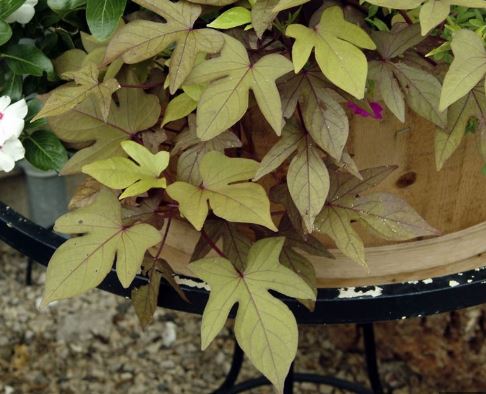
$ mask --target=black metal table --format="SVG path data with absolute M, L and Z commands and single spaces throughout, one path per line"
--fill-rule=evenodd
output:
M 291 393 L 294 382 L 304 381 L 325 384 L 344 389 L 357 393 L 383 393 L 382 385 L 379 377 L 373 328 L 373 323 L 377 321 L 396 320 L 450 311 L 481 304 L 486 302 L 486 267 L 464 272 L 420 281 L 344 289 L 319 289 L 314 313 L 309 311 L 297 301 L 291 298 L 279 296 L 294 313 L 299 324 L 325 324 L 354 323 L 360 325 L 363 331 L 366 363 L 371 386 L 371 390 L 357 384 L 328 376 L 294 373 L 292 369 L 287 378 L 285 393 Z M 57 247 L 63 243 L 65 239 L 51 231 L 33 223 L 5 205 L 0 202 L 0 239 L 31 259 L 46 266 Z M 162 281 L 157 304 L 162 307 L 201 315 L 208 298 L 208 293 L 203 287 L 181 286 L 191 303 L 183 301 L 170 285 Z M 263 377 L 235 385 L 243 358 L 243 353 L 236 343 L 232 365 L 224 383 L 215 393 L 237 393 L 270 383 Z M 130 297 L 131 288 L 124 289 L 117 279 L 116 272 L 112 270 L 98 288 L 125 297 Z M 147 278 L 137 275 L 131 287 L 138 287 L 147 283 Z

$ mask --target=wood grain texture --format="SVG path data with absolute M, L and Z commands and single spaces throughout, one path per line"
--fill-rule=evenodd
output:
M 466 135 L 464 142 L 439 172 L 435 169 L 434 147 L 435 125 L 409 112 L 406 124 L 402 124 L 391 115 L 386 115 L 383 121 L 355 117 L 351 122 L 351 132 L 348 149 L 360 169 L 386 165 L 398 165 L 398 169 L 372 191 L 391 192 L 405 199 L 433 226 L 439 229 L 443 235 L 435 238 L 394 243 L 375 238 L 356 226 L 366 245 L 366 256 L 369 267 L 369 272 L 334 249 L 330 249 L 337 259 L 308 256 L 316 270 L 319 287 L 344 287 L 417 280 L 449 274 L 486 265 L 486 178 L 480 172 L 482 164 L 475 135 Z M 188 266 L 191 253 L 199 235 L 193 228 L 182 222 L 176 222 L 172 227 L 163 254 L 177 272 L 191 276 Z M 244 127 L 252 127 L 256 153 L 262 157 L 274 141 L 275 137 L 267 124 L 251 112 Z M 285 176 L 285 171 L 278 171 L 263 178 L 263 183 L 267 188 L 279 181 Z M 323 235 L 322 240 L 331 248 L 334 244 Z

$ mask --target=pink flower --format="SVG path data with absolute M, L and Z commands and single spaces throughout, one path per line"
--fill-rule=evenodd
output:
M 351 109 L 353 112 L 355 114 L 362 117 L 371 117 L 375 119 L 382 120 L 383 118 L 383 107 L 377 102 L 371 102 L 370 101 L 369 106 L 373 112 L 374 113 L 371 113 L 365 109 L 359 106 L 355 103 L 351 101 L 347 101 L 347 107 Z

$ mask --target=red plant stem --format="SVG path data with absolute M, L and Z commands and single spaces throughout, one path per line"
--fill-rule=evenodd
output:
M 300 122 L 306 134 L 309 135 L 309 133 L 306 127 L 303 116 L 302 109 L 301 110 L 300 102 L 297 102 L 297 111 L 299 116 Z
M 153 81 L 155 82 L 151 82 L 142 84 L 121 84 L 119 85 L 123 88 L 133 88 L 148 89 L 159 86 L 163 85 L 164 82 L 162 81 Z
M 169 217 L 167 223 L 167 224 L 162 240 L 155 256 L 154 257 L 154 261 L 158 259 L 159 258 L 164 246 L 168 236 L 169 230 L 171 225 L 172 219 L 173 218 Z
M 404 19 L 408 25 L 412 25 L 413 23 L 413 22 L 405 10 L 398 10 L 399 13 Z
M 206 241 L 213 250 L 220 256 L 224 258 L 227 258 L 223 252 L 220 249 L 207 234 L 204 229 L 201 229 L 201 235 Z

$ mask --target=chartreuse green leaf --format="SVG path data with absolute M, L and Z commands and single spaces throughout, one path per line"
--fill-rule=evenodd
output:
M 364 246 L 363 242 L 357 233 L 352 227 L 350 222 L 352 218 L 348 210 L 332 206 L 326 206 L 316 220 L 316 226 L 319 232 L 326 234 L 334 241 L 336 245 L 342 252 L 344 254 L 361 265 L 367 266 L 365 258 Z
M 455 5 L 474 8 L 486 8 L 486 1 L 482 0 L 427 0 L 422 6 L 420 10 L 419 17 L 422 31 L 422 35 L 425 35 L 440 24 L 443 21 L 447 18 L 451 10 L 451 6 Z
M 53 60 L 54 66 L 55 71 L 57 75 L 62 75 L 67 72 L 71 72 L 79 70 L 82 66 L 87 56 L 86 52 L 80 49 L 74 48 L 76 49 L 71 49 L 65 52 L 55 59 Z
M 176 143 L 171 153 L 173 156 L 181 152 L 177 162 L 177 179 L 183 181 L 196 185 L 201 185 L 202 179 L 199 169 L 201 160 L 208 151 L 218 151 L 223 153 L 225 149 L 232 148 L 237 148 L 242 146 L 241 142 L 235 134 L 230 131 L 226 131 L 212 139 L 207 141 L 202 141 L 197 137 L 196 132 L 195 115 L 191 115 L 188 119 L 189 127 L 177 136 Z
M 424 221 L 413 208 L 408 205 L 405 201 L 389 193 L 374 193 L 358 197 L 346 207 L 358 215 L 360 223 L 365 224 L 367 228 L 382 238 L 389 240 L 400 241 L 412 239 L 421 236 L 428 236 L 437 235 L 440 233 Z M 342 206 L 347 206 L 345 202 Z
M 273 21 L 279 12 L 273 9 L 279 4 L 279 0 L 259 0 L 252 6 L 251 13 L 251 23 L 258 37 L 262 38 L 263 34 L 266 30 L 272 26 Z
M 366 0 L 366 2 L 375 5 L 383 7 L 385 7 L 393 9 L 411 9 L 419 7 L 423 2 L 425 0 Z
M 277 13 L 281 11 L 301 5 L 306 3 L 311 0 L 279 0 L 277 5 L 274 7 L 273 11 Z
M 255 181 L 270 173 L 280 166 L 282 163 L 294 153 L 305 138 L 305 136 L 299 129 L 289 122 L 284 127 L 280 138 L 271 148 L 263 158 L 260 164 L 254 179 Z
M 202 5 L 219 6 L 223 6 L 231 4 L 236 2 L 238 0 L 190 0 L 191 3 L 201 4 Z
M 270 294 L 269 289 L 291 297 L 315 300 L 314 292 L 303 279 L 279 262 L 279 258 L 284 242 L 284 237 L 262 239 L 256 242 L 250 249 L 246 266 L 243 271 L 237 271 L 231 262 L 221 257 L 205 258 L 190 264 L 190 270 L 210 285 L 211 289 L 210 296 L 203 314 L 201 332 L 203 350 L 207 347 L 223 327 L 230 311 L 237 302 L 238 304 L 234 330 L 237 341 L 250 360 L 272 383 L 280 394 L 283 389 L 285 378 L 297 351 L 298 331 L 295 317 L 285 304 Z
M 370 71 L 369 78 L 377 83 L 377 87 L 385 104 L 388 108 L 402 123 L 405 122 L 405 98 L 398 81 L 393 71 L 393 66 L 385 62 L 377 61 L 373 61 L 369 63 Z
M 433 75 L 421 69 L 410 66 L 404 63 L 394 63 L 388 62 L 387 65 L 393 65 L 393 72 L 398 81 L 405 96 L 406 101 L 409 107 L 416 113 L 434 123 L 440 127 L 444 127 L 447 122 L 447 111 L 439 111 L 439 103 L 441 91 L 441 85 L 438 79 Z
M 68 240 L 58 248 L 52 257 L 48 267 L 42 304 L 46 305 L 53 301 L 78 295 L 98 286 L 110 271 L 116 258 L 116 271 L 121 284 L 126 288 L 130 285 L 141 265 L 144 254 L 148 248 L 155 245 L 161 241 L 161 234 L 153 227 L 147 224 L 139 224 L 128 227 L 122 224 L 121 213 L 121 206 L 114 194 L 106 189 L 102 189 L 97 196 L 93 204 L 65 214 L 56 221 L 55 228 L 57 232 L 68 234 L 82 234 L 82 236 L 72 238 Z
M 423 40 L 417 25 L 407 26 L 398 23 L 390 32 L 374 32 L 372 36 L 376 43 L 378 51 L 382 57 L 382 61 L 370 61 L 369 66 L 369 79 L 373 80 L 385 104 L 400 121 L 405 122 L 405 102 L 416 113 L 441 127 L 445 127 L 447 119 L 447 113 L 439 109 L 439 104 L 441 85 L 438 79 L 430 73 L 421 69 L 402 62 L 393 62 L 389 60 L 402 55 L 406 50 L 415 46 Z
M 99 41 L 103 41 L 109 38 L 112 33 L 114 32 L 118 25 L 125 8 L 127 0 L 87 0 L 86 11 L 86 16 L 88 25 L 91 32 Z
M 279 235 L 285 237 L 285 242 L 280 255 L 280 260 L 283 265 L 290 269 L 301 277 L 317 295 L 316 278 L 315 270 L 313 265 L 305 255 L 301 254 L 302 251 L 308 254 L 332 259 L 334 257 L 319 240 L 309 234 L 304 235 L 301 231 L 294 228 L 287 213 L 282 218 L 279 224 Z M 258 240 L 259 239 L 272 236 L 270 232 L 260 228 L 254 228 Z M 315 305 L 314 300 L 304 299 L 297 300 L 313 312 Z
M 304 123 L 309 133 L 316 144 L 336 160 L 340 160 L 349 134 L 349 123 L 345 112 L 341 106 L 333 96 L 333 91 L 328 88 L 328 84 L 318 69 L 312 70 L 293 75 L 278 86 L 282 94 L 282 101 L 284 117 L 289 118 L 293 116 L 298 102 L 302 112 Z
M 483 0 L 367 0 L 367 2 L 376 5 L 396 9 L 401 9 L 408 10 L 416 8 L 422 5 L 419 13 L 419 17 L 422 35 L 425 35 L 437 26 L 448 17 L 452 5 L 474 8 L 486 8 L 486 2 Z
M 376 49 L 375 45 L 367 33 L 358 26 L 345 20 L 342 9 L 336 5 L 325 9 L 318 24 L 314 29 L 298 24 L 287 26 L 286 35 L 295 39 L 292 51 L 292 58 L 296 72 L 300 71 L 307 62 L 313 49 L 315 49 L 315 55 L 318 65 L 325 76 L 338 87 L 360 99 L 364 97 L 367 72 L 367 61 L 365 56 L 359 48 Z
M 161 176 L 162 171 L 167 168 L 169 161 L 169 152 L 163 151 L 153 154 L 146 148 L 140 144 L 132 141 L 123 141 L 121 145 L 123 149 L 133 161 L 124 157 L 115 157 L 108 159 L 94 162 L 83 166 L 82 172 L 91 176 L 101 183 L 113 189 L 127 189 L 118 197 L 121 199 L 139 195 L 147 191 L 152 188 L 166 188 L 166 179 Z
M 445 162 L 456 150 L 460 144 L 465 134 L 468 123 L 472 119 L 477 119 L 480 125 L 486 125 L 486 99 L 484 91 L 481 86 L 477 86 L 464 96 L 450 106 L 448 110 L 448 116 L 447 127 L 443 130 L 437 128 L 435 139 L 435 156 L 436 166 L 439 171 L 442 168 Z
M 332 178 L 329 196 L 326 206 L 316 219 L 316 228 L 321 232 L 329 235 L 335 242 L 337 247 L 347 256 L 361 264 L 366 265 L 363 244 L 350 222 L 356 220 L 384 239 L 398 241 L 408 240 L 422 236 L 432 236 L 438 234 L 437 230 L 426 223 L 413 208 L 408 205 L 404 200 L 387 193 L 376 193 L 360 196 L 362 192 L 378 184 L 397 167 L 382 167 L 372 168 L 361 171 L 362 181 L 348 174 L 338 174 Z
M 152 322 L 154 314 L 158 306 L 158 297 L 162 275 L 158 270 L 153 270 L 148 284 L 132 290 L 131 295 L 132 304 L 136 313 L 143 330 Z
M 316 217 L 321 211 L 324 206 L 329 190 L 330 184 L 328 171 L 321 157 L 318 149 L 314 147 L 310 141 L 306 138 L 301 144 L 300 148 L 290 163 L 287 174 L 287 182 L 290 194 L 303 219 L 306 230 L 310 233 L 314 231 L 314 222 Z
M 92 143 L 75 153 L 63 169 L 62 174 L 72 174 L 81 171 L 82 166 L 96 161 L 124 154 L 119 142 L 129 139 L 131 135 L 149 128 L 157 122 L 160 114 L 160 103 L 156 96 L 147 94 L 141 89 L 122 88 L 117 93 L 118 105 L 112 102 L 108 118 L 105 122 L 95 99 L 91 96 L 82 103 L 65 114 L 49 118 L 49 124 L 54 133 L 63 141 L 71 143 Z M 128 82 L 135 83 L 134 79 Z
M 451 45 L 454 55 L 454 59 L 444 79 L 440 100 L 440 109 L 443 110 L 456 101 L 467 94 L 470 91 L 483 79 L 486 73 L 486 50 L 484 47 L 483 39 L 471 31 L 463 29 L 455 33 Z
M 218 29 L 228 29 L 247 24 L 251 22 L 251 15 L 250 11 L 246 8 L 240 6 L 229 9 L 220 14 L 216 19 L 206 26 L 213 28 Z
M 165 110 L 162 125 L 163 126 L 168 123 L 176 120 L 181 119 L 193 112 L 197 107 L 197 101 L 190 97 L 187 93 L 183 92 L 177 96 L 172 99 L 168 104 Z
M 372 31 L 371 36 L 377 47 L 377 50 L 383 59 L 391 59 L 404 54 L 407 50 L 416 46 L 425 39 L 420 33 L 420 26 L 417 24 L 409 25 L 405 23 L 397 23 L 392 27 L 391 31 Z
M 198 52 L 213 53 L 219 52 L 223 44 L 223 38 L 219 32 L 211 29 L 194 29 L 193 24 L 201 13 L 201 6 L 184 1 L 174 2 L 163 0 L 135 0 L 136 3 L 156 13 L 164 18 L 168 23 L 162 23 L 140 20 L 129 23 L 118 31 L 111 40 L 106 53 L 105 62 L 111 62 L 120 56 L 126 64 L 137 63 L 155 56 L 173 44 L 175 44 L 175 48 L 172 54 L 169 65 L 169 81 L 170 93 L 174 94 L 184 81 L 194 66 Z
M 203 184 L 197 186 L 184 182 L 178 181 L 168 186 L 167 191 L 168 195 L 178 202 L 180 212 L 197 230 L 201 230 L 209 211 L 208 202 L 215 215 L 232 222 L 252 223 L 259 224 L 276 231 L 276 228 L 270 216 L 270 203 L 263 187 L 251 182 L 244 182 L 254 177 L 258 167 L 258 162 L 249 159 L 235 158 L 229 158 L 217 151 L 212 151 L 205 154 L 200 163 L 199 169 Z
M 199 101 L 197 109 L 197 136 L 203 140 L 208 140 L 228 129 L 244 116 L 248 108 L 249 91 L 252 90 L 258 105 L 265 118 L 279 136 L 283 127 L 281 101 L 275 80 L 293 69 L 291 62 L 283 56 L 278 54 L 271 54 L 263 57 L 255 63 L 251 62 L 245 48 L 241 42 L 234 38 L 224 34 L 225 44 L 219 57 L 208 60 L 196 66 L 192 71 L 185 83 L 190 84 L 199 84 L 207 82 L 211 82 L 204 91 Z
M 164 278 L 167 283 L 174 289 L 183 300 L 189 302 L 183 291 L 176 282 L 174 278 L 174 272 L 169 264 L 164 259 L 158 259 L 154 260 L 152 257 L 146 256 L 142 264 L 142 272 L 148 276 L 149 280 L 148 284 L 132 290 L 131 295 L 132 304 L 142 327 L 143 330 L 152 322 L 154 314 L 158 305 L 158 299 L 161 279 Z
M 89 63 L 79 71 L 63 73 L 63 76 L 69 79 L 73 79 L 76 85 L 70 84 L 63 85 L 52 91 L 42 110 L 35 116 L 33 120 L 45 117 L 60 115 L 72 109 L 91 96 L 100 110 L 103 120 L 107 121 L 112 101 L 111 97 L 114 92 L 121 87 L 117 80 L 112 78 L 100 83 L 98 79 L 99 75 L 99 71 L 95 64 Z

